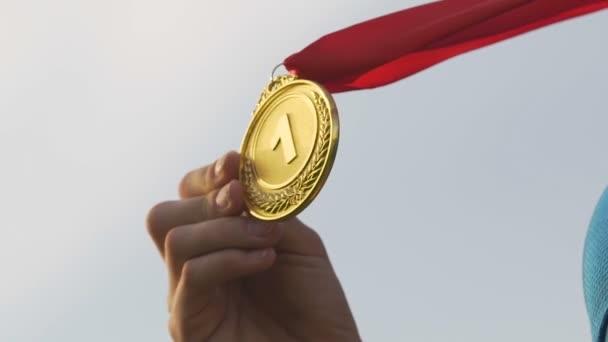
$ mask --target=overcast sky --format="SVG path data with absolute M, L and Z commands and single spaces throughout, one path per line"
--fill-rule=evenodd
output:
M 229 149 L 238 149 L 251 112 L 273 66 L 322 35 L 366 19 L 426 1 L 209 1 L 110 0 L 84 1 L 0 0 L 0 202 L 1 224 L 0 341 L 167 341 L 165 297 L 167 275 L 143 225 L 147 210 L 157 202 L 176 197 L 176 185 L 184 172 L 210 162 Z M 608 181 L 608 98 L 607 11 L 537 31 L 445 62 L 403 81 L 379 89 L 336 95 L 341 125 L 341 142 L 333 172 L 320 196 L 300 217 L 323 235 L 365 341 L 591 341 L 581 285 L 581 257 L 586 228 L 595 203 Z

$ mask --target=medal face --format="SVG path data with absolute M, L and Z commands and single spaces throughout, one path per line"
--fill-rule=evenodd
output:
M 276 220 L 285 219 L 296 215 L 309 205 L 319 192 L 330 172 L 337 150 L 339 130 L 339 123 L 335 104 L 329 93 L 321 86 L 313 82 L 287 75 L 274 78 L 263 92 L 241 146 L 240 179 L 244 187 L 245 201 L 251 215 L 263 220 Z

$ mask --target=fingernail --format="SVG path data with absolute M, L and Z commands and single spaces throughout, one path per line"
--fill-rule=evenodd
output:
M 214 169 L 215 175 L 217 176 L 221 175 L 221 174 L 223 171 L 226 159 L 226 155 L 225 155 L 216 161 Z
M 248 226 L 249 233 L 256 236 L 263 236 L 267 235 L 271 233 L 275 225 L 273 223 L 269 223 L 260 221 L 253 221 L 255 222 L 251 222 Z
M 229 183 L 222 187 L 216 197 L 216 204 L 221 208 L 228 208 L 230 204 L 230 187 L 232 183 Z

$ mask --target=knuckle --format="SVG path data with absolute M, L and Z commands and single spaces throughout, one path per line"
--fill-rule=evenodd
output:
M 196 170 L 193 170 L 185 174 L 182 178 L 180 182 L 178 187 L 178 191 L 180 195 L 180 197 L 185 198 L 191 196 L 193 192 L 192 187 L 193 189 L 193 183 L 196 184 L 199 179 L 200 169 Z
M 198 329 L 192 326 L 192 324 L 183 320 L 182 319 L 178 325 L 179 335 L 180 339 L 177 341 L 182 342 L 198 342 L 202 341 L 200 334 L 198 333 Z
M 146 221 L 147 230 L 151 236 L 156 237 L 161 224 L 162 223 L 165 210 L 164 210 L 167 205 L 170 201 L 166 201 L 157 204 L 150 209 L 147 216 Z
M 197 279 L 197 270 L 196 263 L 192 260 L 188 260 L 183 264 L 182 269 L 181 276 L 184 287 L 188 288 L 192 288 L 195 283 L 196 283 Z
M 185 342 L 194 341 L 192 338 L 192 332 L 184 319 L 178 319 L 173 315 L 168 322 L 168 329 L 173 341 L 180 342 Z
M 182 243 L 182 238 L 179 229 L 170 229 L 166 236 L 164 242 L 164 249 L 166 256 L 174 258 L 179 255 L 180 247 Z
M 322 255 L 327 256 L 327 251 L 324 242 L 322 238 L 318 232 L 312 229 L 310 229 L 310 233 L 311 233 L 310 237 L 313 244 L 313 245 L 317 246 L 317 247 L 319 251 Z
M 320 235 L 316 230 L 309 228 L 310 236 L 311 240 L 320 245 L 323 245 L 323 241 L 321 236 Z
M 208 165 L 189 172 L 183 176 L 178 186 L 178 190 L 180 197 L 185 198 L 189 197 L 194 196 L 203 192 L 203 193 L 208 191 L 210 184 L 212 184 L 213 178 L 211 172 L 212 166 Z
M 292 224 L 302 230 L 302 231 L 305 235 L 307 239 L 316 244 L 323 245 L 323 241 L 322 238 L 318 232 L 314 229 L 303 223 L 303 222 L 296 218 L 292 222 Z
M 178 328 L 177 330 L 178 325 L 174 315 L 172 315 L 169 319 L 167 323 L 167 327 L 170 334 L 170 335 L 174 341 L 179 341 Z
M 319 252 L 326 256 L 327 252 L 323 240 L 320 234 L 314 229 L 305 224 L 298 219 L 293 219 L 292 224 L 302 230 L 307 241 L 318 248 Z
M 178 185 L 178 192 L 181 198 L 188 196 L 188 185 L 187 187 L 188 180 L 190 173 L 187 173 L 187 174 L 183 176 Z

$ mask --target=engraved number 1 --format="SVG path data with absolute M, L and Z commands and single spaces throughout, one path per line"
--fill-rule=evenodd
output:
M 287 164 L 291 163 L 297 156 L 291 130 L 289 118 L 288 114 L 284 114 L 279 120 L 276 129 L 275 133 L 271 141 L 271 145 L 273 152 L 277 148 L 280 142 L 282 143 L 283 147 L 283 153 L 285 160 Z

